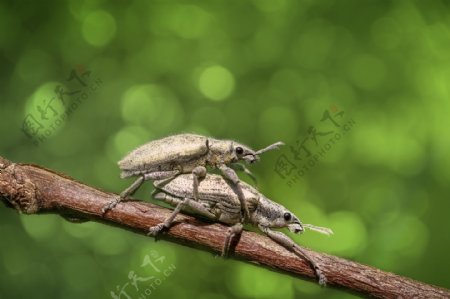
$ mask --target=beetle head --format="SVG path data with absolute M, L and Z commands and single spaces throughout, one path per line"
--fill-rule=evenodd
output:
M 255 151 L 252 149 L 244 145 L 234 142 L 232 144 L 232 148 L 235 155 L 235 162 L 242 160 L 248 163 L 253 163 L 260 160 L 259 155 L 267 151 L 275 149 L 284 144 L 282 142 L 278 142 L 268 146 L 265 148 Z
M 299 219 L 291 212 L 289 210 L 285 209 L 282 216 L 282 221 L 280 222 L 284 224 L 283 225 L 282 227 L 287 226 L 290 231 L 297 234 L 298 233 L 302 233 L 304 230 L 303 226 Z
M 253 220 L 255 222 L 271 228 L 280 228 L 287 227 L 291 232 L 296 233 L 301 233 L 305 230 L 300 220 L 290 211 L 283 206 L 266 198 L 262 196 L 260 198 L 258 207 Z
M 257 153 L 252 149 L 242 144 L 233 142 L 232 145 L 232 149 L 234 156 L 234 162 L 243 161 L 244 161 L 248 163 L 253 163 L 259 160 L 259 157 Z
M 259 160 L 259 155 L 267 151 L 277 148 L 284 143 L 278 142 L 260 150 L 256 151 L 247 146 L 237 142 L 229 140 L 209 139 L 208 147 L 211 154 L 209 159 L 211 163 L 226 163 L 224 164 L 234 163 L 242 161 L 249 163 L 253 163 Z
M 230 140 L 224 140 L 210 139 L 209 145 L 209 149 L 211 154 L 210 159 L 212 163 L 223 163 L 227 164 L 242 161 L 246 161 L 247 163 L 251 163 L 256 162 L 259 158 L 256 152 L 247 146 Z

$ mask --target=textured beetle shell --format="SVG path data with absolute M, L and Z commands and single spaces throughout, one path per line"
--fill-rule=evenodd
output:
M 198 190 L 198 198 L 199 202 L 209 209 L 217 217 L 210 219 L 229 224 L 234 224 L 240 222 L 240 203 L 238 197 L 232 187 L 222 176 L 214 174 L 207 174 L 205 178 L 200 182 Z M 254 224 L 260 224 L 267 227 L 286 227 L 295 222 L 301 223 L 296 216 L 282 205 L 272 201 L 260 193 L 253 187 L 243 182 L 240 182 L 250 214 L 250 222 Z M 182 174 L 169 181 L 165 180 L 154 181 L 154 187 L 162 192 L 156 191 L 158 198 L 164 200 L 171 205 L 175 205 L 185 198 L 193 199 L 193 174 Z M 285 221 L 282 215 L 286 212 L 291 213 L 292 217 L 291 221 Z M 186 207 L 181 209 L 190 213 L 190 208 Z
M 199 182 L 199 201 L 204 203 L 210 208 L 220 213 L 226 214 L 231 218 L 228 222 L 223 219 L 215 219 L 223 222 L 232 224 L 239 221 L 241 206 L 237 195 L 233 188 L 222 176 L 213 174 L 207 174 L 205 178 Z M 193 199 L 193 174 L 182 174 L 167 182 L 167 180 L 154 181 L 154 186 L 165 193 L 181 199 L 185 198 L 185 197 Z M 247 205 L 251 214 L 256 208 L 260 199 L 260 194 L 251 186 L 241 181 L 242 188 Z
M 222 176 L 214 174 L 207 174 L 205 178 L 200 180 L 198 189 L 199 195 L 199 200 L 205 200 L 209 197 L 217 198 L 232 202 L 239 206 L 240 206 L 239 200 L 237 194 L 233 189 L 232 184 L 227 182 Z M 187 197 L 192 198 L 193 190 L 193 174 L 182 174 L 169 181 L 165 180 L 158 180 L 154 182 L 155 187 L 164 191 L 165 192 L 182 198 Z M 252 187 L 244 182 L 241 182 L 242 189 L 244 193 L 244 197 L 248 199 L 252 198 L 255 199 L 259 198 L 259 193 Z
M 122 171 L 121 176 L 123 178 L 129 177 L 135 175 L 157 171 L 181 170 L 183 172 L 191 171 L 193 167 L 200 165 L 204 165 L 206 160 L 206 156 L 208 152 L 208 138 L 199 135 L 191 134 L 180 134 L 149 142 L 139 147 L 131 152 L 117 163 Z M 188 162 L 194 160 L 192 164 Z

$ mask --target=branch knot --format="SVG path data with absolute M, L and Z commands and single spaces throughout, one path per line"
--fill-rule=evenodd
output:
M 35 185 L 23 171 L 20 167 L 16 167 L 16 163 L 11 163 L 5 159 L 0 162 L 0 196 L 6 199 L 8 204 L 14 207 L 18 211 L 27 214 L 31 214 L 36 213 L 39 209 L 37 198 L 37 189 Z

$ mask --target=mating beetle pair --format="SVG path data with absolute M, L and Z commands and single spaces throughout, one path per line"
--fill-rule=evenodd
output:
M 253 178 L 252 174 L 240 161 L 251 163 L 259 160 L 259 155 L 269 150 L 276 149 L 284 143 L 278 142 L 259 150 L 255 151 L 244 145 L 231 140 L 220 140 L 193 134 L 180 134 L 153 141 L 139 147 L 131 152 L 118 163 L 122 172 L 120 177 L 125 178 L 138 176 L 135 182 L 121 193 L 118 199 L 110 203 L 103 208 L 103 213 L 114 207 L 122 200 L 133 194 L 145 180 L 152 180 L 159 192 L 155 194 L 155 198 L 163 200 L 176 207 L 171 216 L 165 222 L 149 229 L 149 235 L 155 235 L 171 224 L 178 212 L 182 210 L 190 210 L 214 220 L 233 225 L 224 246 L 223 253 L 227 252 L 232 236 L 242 231 L 242 223 L 249 223 L 257 225 L 269 237 L 307 259 L 312 265 L 320 283 L 324 283 L 325 279 L 315 262 L 296 244 L 284 234 L 269 229 L 275 227 L 287 227 L 294 233 L 302 232 L 305 227 L 328 234 L 330 230 L 309 225 L 302 225 L 296 217 L 282 206 L 266 198 L 252 187 L 240 181 L 233 168 L 242 170 Z M 207 166 L 219 169 L 223 176 L 207 175 Z
M 255 151 L 244 145 L 234 141 L 224 140 L 219 140 L 199 135 L 189 134 L 180 134 L 153 141 L 139 147 L 131 152 L 118 163 L 121 170 L 122 170 L 121 177 L 125 178 L 133 176 L 140 176 L 132 185 L 122 192 L 119 199 L 109 204 L 103 209 L 103 213 L 112 208 L 123 199 L 134 193 L 145 180 L 171 179 L 182 173 L 194 173 L 193 184 L 194 199 L 198 198 L 198 191 L 199 180 L 207 174 L 206 166 L 218 168 L 226 178 L 234 184 L 241 206 L 242 220 L 249 217 L 249 213 L 245 201 L 240 185 L 240 181 L 235 171 L 229 165 L 241 169 L 251 176 L 253 174 L 243 165 L 238 161 L 245 161 L 249 163 L 253 163 L 259 160 L 259 155 L 267 151 L 277 148 L 284 143 L 278 142 L 258 151 Z

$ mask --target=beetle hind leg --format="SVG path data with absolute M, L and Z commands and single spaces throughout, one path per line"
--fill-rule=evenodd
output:
M 164 220 L 165 221 L 149 228 L 147 235 L 156 237 L 161 231 L 170 227 L 174 221 L 176 216 L 186 207 L 188 207 L 193 211 L 197 213 L 206 217 L 214 220 L 215 216 L 208 208 L 201 204 L 188 198 L 180 199 L 175 199 L 170 196 L 163 193 L 157 193 L 155 198 L 162 200 L 170 204 L 177 202 L 176 206 L 168 218 Z
M 189 198 L 184 198 L 184 200 L 177 204 L 177 205 L 169 217 L 163 222 L 149 228 L 149 233 L 148 231 L 147 235 L 156 237 L 162 230 L 170 227 L 178 213 L 180 212 L 183 207 L 189 203 Z
M 133 194 L 143 183 L 145 180 L 145 176 L 143 175 L 141 175 L 127 188 L 122 192 L 120 193 L 120 197 L 121 199 L 125 199 L 129 196 Z
M 181 173 L 181 170 L 171 170 L 167 171 L 158 171 L 147 173 L 144 174 L 144 180 L 165 180 L 169 181 L 171 180 Z
M 117 206 L 120 202 L 125 200 L 137 190 L 142 184 L 145 180 L 145 176 L 141 175 L 126 189 L 122 192 L 120 194 L 117 198 L 111 201 L 102 208 L 102 215 L 104 215 L 110 210 Z
M 113 200 L 107 204 L 102 208 L 102 215 L 104 215 L 110 210 L 117 206 L 121 202 L 127 200 L 128 197 L 134 194 L 139 187 L 145 182 L 143 181 L 152 180 L 159 180 L 163 179 L 167 180 L 171 180 L 182 171 L 176 170 L 172 171 L 160 171 L 142 174 L 127 188 L 122 192 L 120 193 L 119 197 Z

